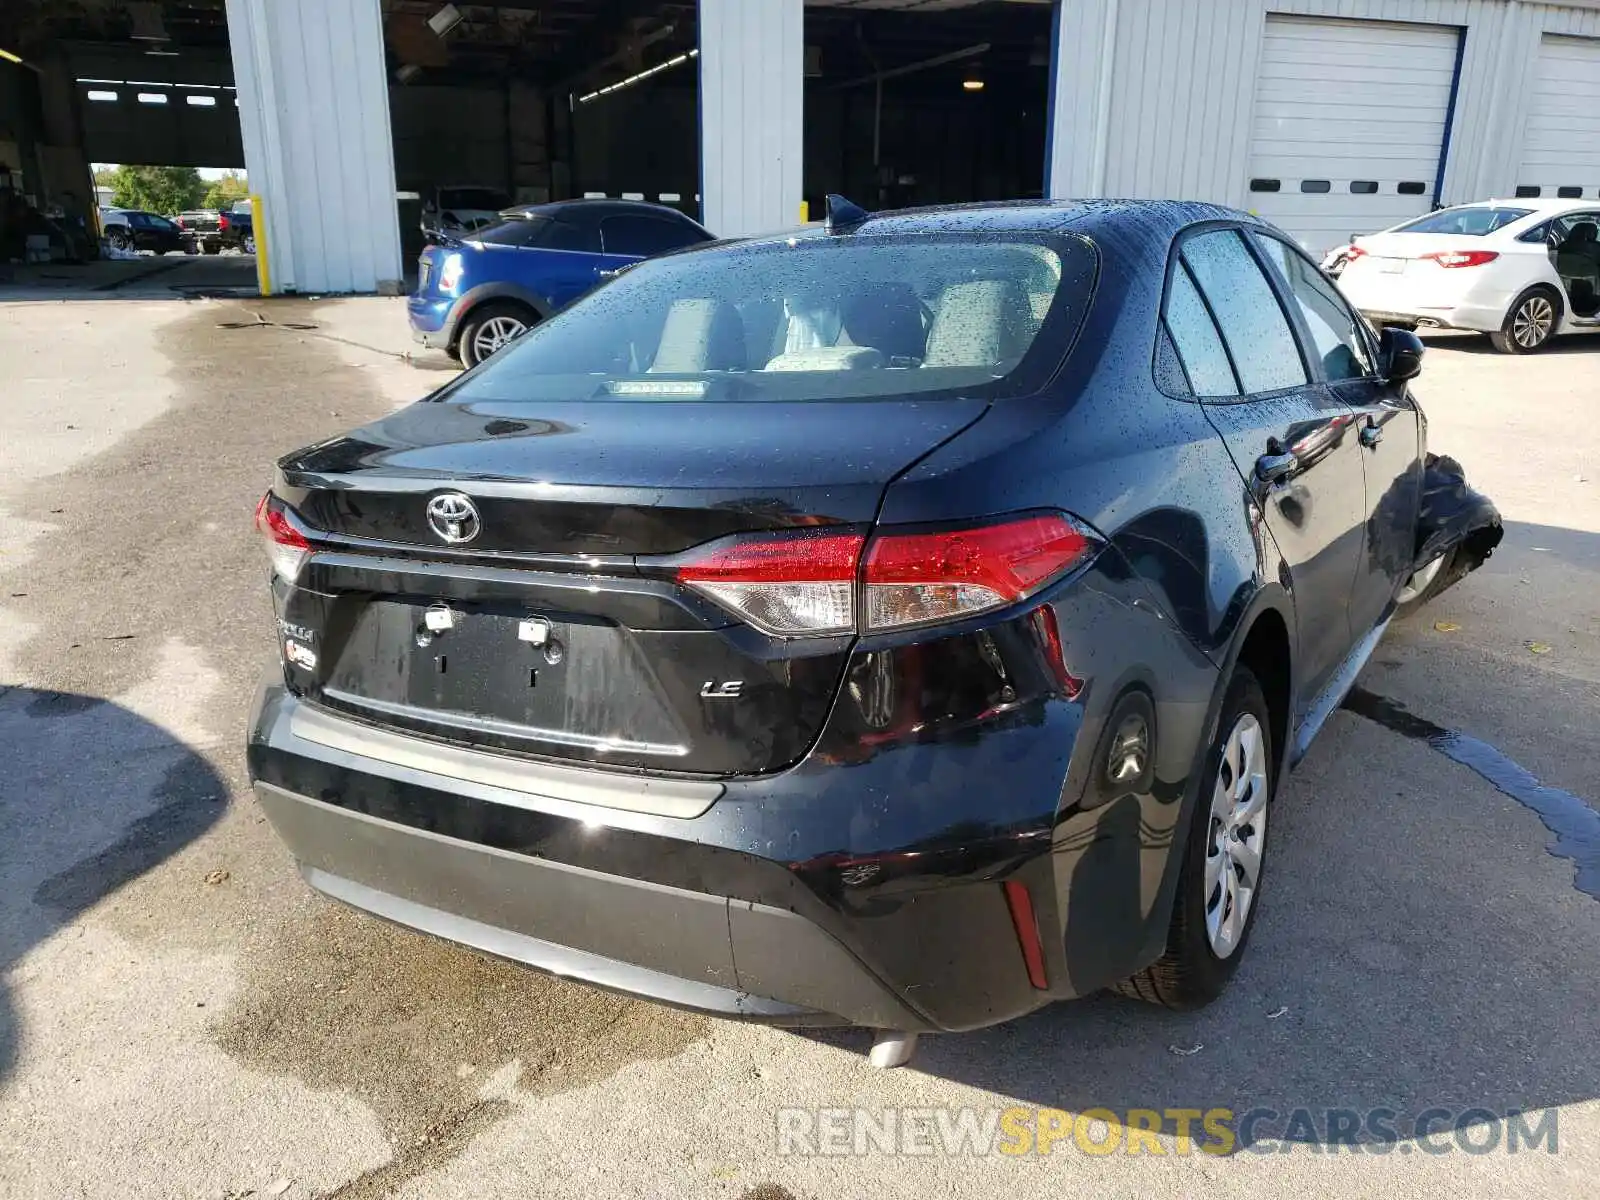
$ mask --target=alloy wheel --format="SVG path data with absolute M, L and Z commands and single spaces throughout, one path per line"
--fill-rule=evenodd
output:
M 526 330 L 528 325 L 514 317 L 502 315 L 489 318 L 481 324 L 474 337 L 473 344 L 476 360 L 481 361 L 489 357 Z
M 1265 734 L 1255 716 L 1247 712 L 1239 716 L 1225 743 L 1213 789 L 1205 863 L 1205 921 L 1209 945 L 1218 958 L 1227 959 L 1240 945 L 1259 887 L 1266 833 L 1268 795 Z
M 1518 307 L 1513 318 L 1512 335 L 1517 344 L 1525 349 L 1533 349 L 1540 345 L 1549 337 L 1554 325 L 1555 315 L 1554 307 L 1546 296 L 1536 295 L 1528 298 Z
M 1446 555 L 1441 555 L 1413 573 L 1397 594 L 1396 601 L 1397 605 L 1405 605 L 1415 600 L 1427 590 L 1442 569 Z

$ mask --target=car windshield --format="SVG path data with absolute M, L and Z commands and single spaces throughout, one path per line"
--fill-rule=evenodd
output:
M 497 212 L 512 205 L 510 198 L 502 193 L 490 189 L 474 188 L 447 188 L 441 190 L 439 197 L 441 209 L 471 209 Z
M 441 397 L 454 402 L 580 400 L 835 400 L 948 392 L 966 395 L 991 391 L 1026 363 L 1042 325 L 1059 311 L 1073 310 L 1072 328 L 1041 341 L 1039 360 L 1066 345 L 1086 306 L 1094 274 L 1094 251 L 1082 240 L 1034 241 L 1012 236 L 938 234 L 891 237 L 810 237 L 674 255 L 641 263 L 518 340 Z
M 1470 236 L 1484 236 L 1506 226 L 1531 214 L 1532 210 L 1523 208 L 1474 206 L 1442 209 L 1399 227 L 1394 232 L 1465 235 Z

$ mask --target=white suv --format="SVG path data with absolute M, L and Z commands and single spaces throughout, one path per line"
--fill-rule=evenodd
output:
M 1559 334 L 1600 326 L 1600 201 L 1564 200 L 1488 201 L 1443 209 L 1355 242 L 1337 283 L 1354 305 L 1377 324 L 1472 330 L 1488 333 L 1497 349 L 1508 353 L 1533 353 Z

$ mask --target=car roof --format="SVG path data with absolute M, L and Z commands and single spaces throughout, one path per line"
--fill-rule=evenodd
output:
M 669 216 L 681 220 L 694 221 L 678 209 L 650 202 L 604 198 L 584 198 L 543 203 L 518 205 L 502 210 L 502 215 L 523 218 L 545 216 L 556 219 L 578 216 L 597 218 L 602 216 L 631 213 Z
M 849 229 L 848 236 L 886 236 L 939 233 L 1045 233 L 1070 229 L 1092 236 L 1104 228 L 1137 225 L 1151 232 L 1169 233 L 1192 223 L 1209 220 L 1225 220 L 1263 227 L 1265 223 L 1249 213 L 1212 204 L 1192 201 L 1096 199 L 1092 200 L 1028 200 L 933 206 L 875 213 Z M 737 240 L 747 242 L 827 236 L 823 223 L 815 223 L 794 229 Z
M 1600 201 L 1580 198 L 1538 198 L 1504 197 L 1446 206 L 1451 209 L 1466 208 L 1519 208 L 1529 210 L 1530 214 L 1550 215 L 1572 210 L 1600 208 Z

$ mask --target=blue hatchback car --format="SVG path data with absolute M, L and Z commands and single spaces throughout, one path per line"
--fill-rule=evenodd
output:
M 512 339 L 594 287 L 605 275 L 647 257 L 713 240 L 713 234 L 682 213 L 666 207 L 634 201 L 576 200 L 508 209 L 501 223 L 474 231 L 468 238 L 427 246 L 421 255 L 418 287 L 407 303 L 414 338 L 427 346 L 444 350 L 471 368 Z

